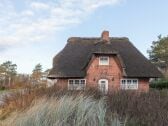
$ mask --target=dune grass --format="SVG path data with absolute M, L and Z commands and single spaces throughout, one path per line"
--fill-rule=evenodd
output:
M 65 95 L 60 98 L 52 97 L 48 99 L 48 98 L 44 97 L 34 101 L 34 102 L 31 106 L 20 113 L 16 113 L 16 114 L 10 124 L 10 125 L 15 126 L 105 126 L 109 125 L 114 126 L 119 126 L 119 124 L 118 120 L 114 118 L 115 117 L 111 115 L 110 120 L 109 119 L 107 124 L 106 115 L 107 108 L 106 106 L 105 97 L 100 98 L 102 99 L 96 100 L 94 99 L 90 96 L 85 96 L 81 94 L 77 97 Z
M 5 98 L 5 105 L 0 110 L 4 110 L 0 115 L 0 122 L 3 122 L 3 126 L 37 126 L 88 126 L 92 125 L 97 126 L 119 126 L 121 121 L 126 126 L 164 126 L 168 125 L 168 115 L 167 117 L 168 109 L 168 90 L 157 91 L 159 90 L 152 90 L 147 93 L 142 93 L 131 91 L 122 91 L 114 92 L 110 94 L 104 95 L 97 91 L 92 89 L 86 90 L 83 92 L 61 90 L 57 86 L 56 88 L 52 87 L 53 88 L 45 89 L 28 90 L 23 93 L 17 93 L 9 97 Z

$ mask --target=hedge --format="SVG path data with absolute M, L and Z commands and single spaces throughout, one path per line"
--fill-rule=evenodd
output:
M 150 87 L 150 88 L 163 89 L 168 89 L 168 80 L 158 80 L 160 81 L 155 81 L 151 82 Z

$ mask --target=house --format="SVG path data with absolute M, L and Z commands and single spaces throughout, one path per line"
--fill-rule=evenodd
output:
M 42 72 L 41 80 L 45 85 L 46 83 L 46 87 L 51 87 L 55 84 L 53 83 L 56 83 L 56 79 L 54 80 L 49 79 L 48 76 L 48 75 L 50 71 L 50 69 L 45 70 L 47 71 Z
M 126 90 L 126 89 L 144 91 L 149 91 L 149 78 L 158 78 L 162 76 L 162 75 L 153 64 L 150 63 L 147 58 L 141 54 L 135 46 L 130 42 L 128 38 L 123 37 L 121 38 L 113 37 L 109 37 L 109 31 L 103 31 L 101 37 L 89 38 L 73 37 L 69 38 L 67 43 L 64 49 L 55 56 L 53 60 L 53 67 L 49 73 L 48 78 L 53 79 L 57 79 L 57 84 L 62 88 L 66 88 L 70 90 L 82 90 L 88 87 L 97 88 L 106 93 L 111 91 L 123 89 Z

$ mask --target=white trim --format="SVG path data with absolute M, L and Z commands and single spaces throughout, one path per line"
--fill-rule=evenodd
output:
M 99 65 L 109 65 L 109 56 L 100 56 L 99 59 Z M 108 63 L 103 63 L 101 62 L 101 58 L 105 58 L 104 57 L 108 59 L 107 62 Z
M 101 81 L 105 81 L 105 92 L 102 92 L 106 94 L 108 91 L 108 80 L 106 79 L 100 79 L 98 82 L 99 90 L 101 91 L 100 87 L 102 87 L 100 85 L 102 84 Z
M 121 89 L 126 90 L 137 90 L 139 86 L 139 80 L 138 79 L 130 78 L 125 78 L 127 79 L 121 79 L 120 81 L 120 85 Z M 138 82 L 135 84 L 133 84 L 134 79 L 136 81 Z M 131 80 L 131 84 L 128 84 L 128 80 Z M 123 80 L 125 80 L 126 83 L 124 84 L 122 84 Z M 135 87 L 135 85 L 136 85 L 136 86 Z
M 84 80 L 85 81 L 84 86 L 84 90 L 86 86 L 86 79 L 68 79 L 68 90 L 83 90 L 81 89 L 71 89 L 70 87 L 70 83 L 69 85 L 70 80 L 74 80 L 72 81 L 79 80 L 79 81 Z

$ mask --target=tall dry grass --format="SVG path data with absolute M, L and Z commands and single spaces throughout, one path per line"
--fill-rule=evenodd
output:
M 52 97 L 50 98 L 44 97 L 34 101 L 34 102 L 31 106 L 20 113 L 16 113 L 16 114 L 13 119 L 8 124 L 8 125 L 17 126 L 106 126 L 110 125 L 115 126 L 119 126 L 119 121 L 112 116 L 112 113 L 110 117 L 111 119 L 107 121 L 106 119 L 107 117 L 106 113 L 107 111 L 106 103 L 104 97 L 98 100 L 93 99 L 91 96 L 85 96 L 81 94 L 77 97 L 65 95 L 61 97 L 57 98 L 58 97 Z
M 89 89 L 84 92 L 62 90 L 58 87 L 35 89 L 31 89 L 26 91 L 26 93 L 18 94 L 6 99 L 6 103 L 3 107 L 4 112 L 8 111 L 5 116 L 1 116 L 4 114 L 0 114 L 1 119 L 6 119 L 9 123 L 8 118 L 12 113 L 12 117 L 17 116 L 12 124 L 23 126 L 28 124 L 35 125 L 45 125 L 49 126 L 60 125 L 60 126 L 65 125 L 74 125 L 78 126 L 89 125 L 94 125 L 107 126 L 111 125 L 115 126 L 119 125 L 119 120 L 123 122 L 128 126 L 168 126 L 168 90 L 157 91 L 159 90 L 152 90 L 147 93 L 141 93 L 130 91 L 122 91 L 114 92 L 105 96 L 98 91 L 97 90 Z M 47 114 L 47 117 L 43 116 Z

